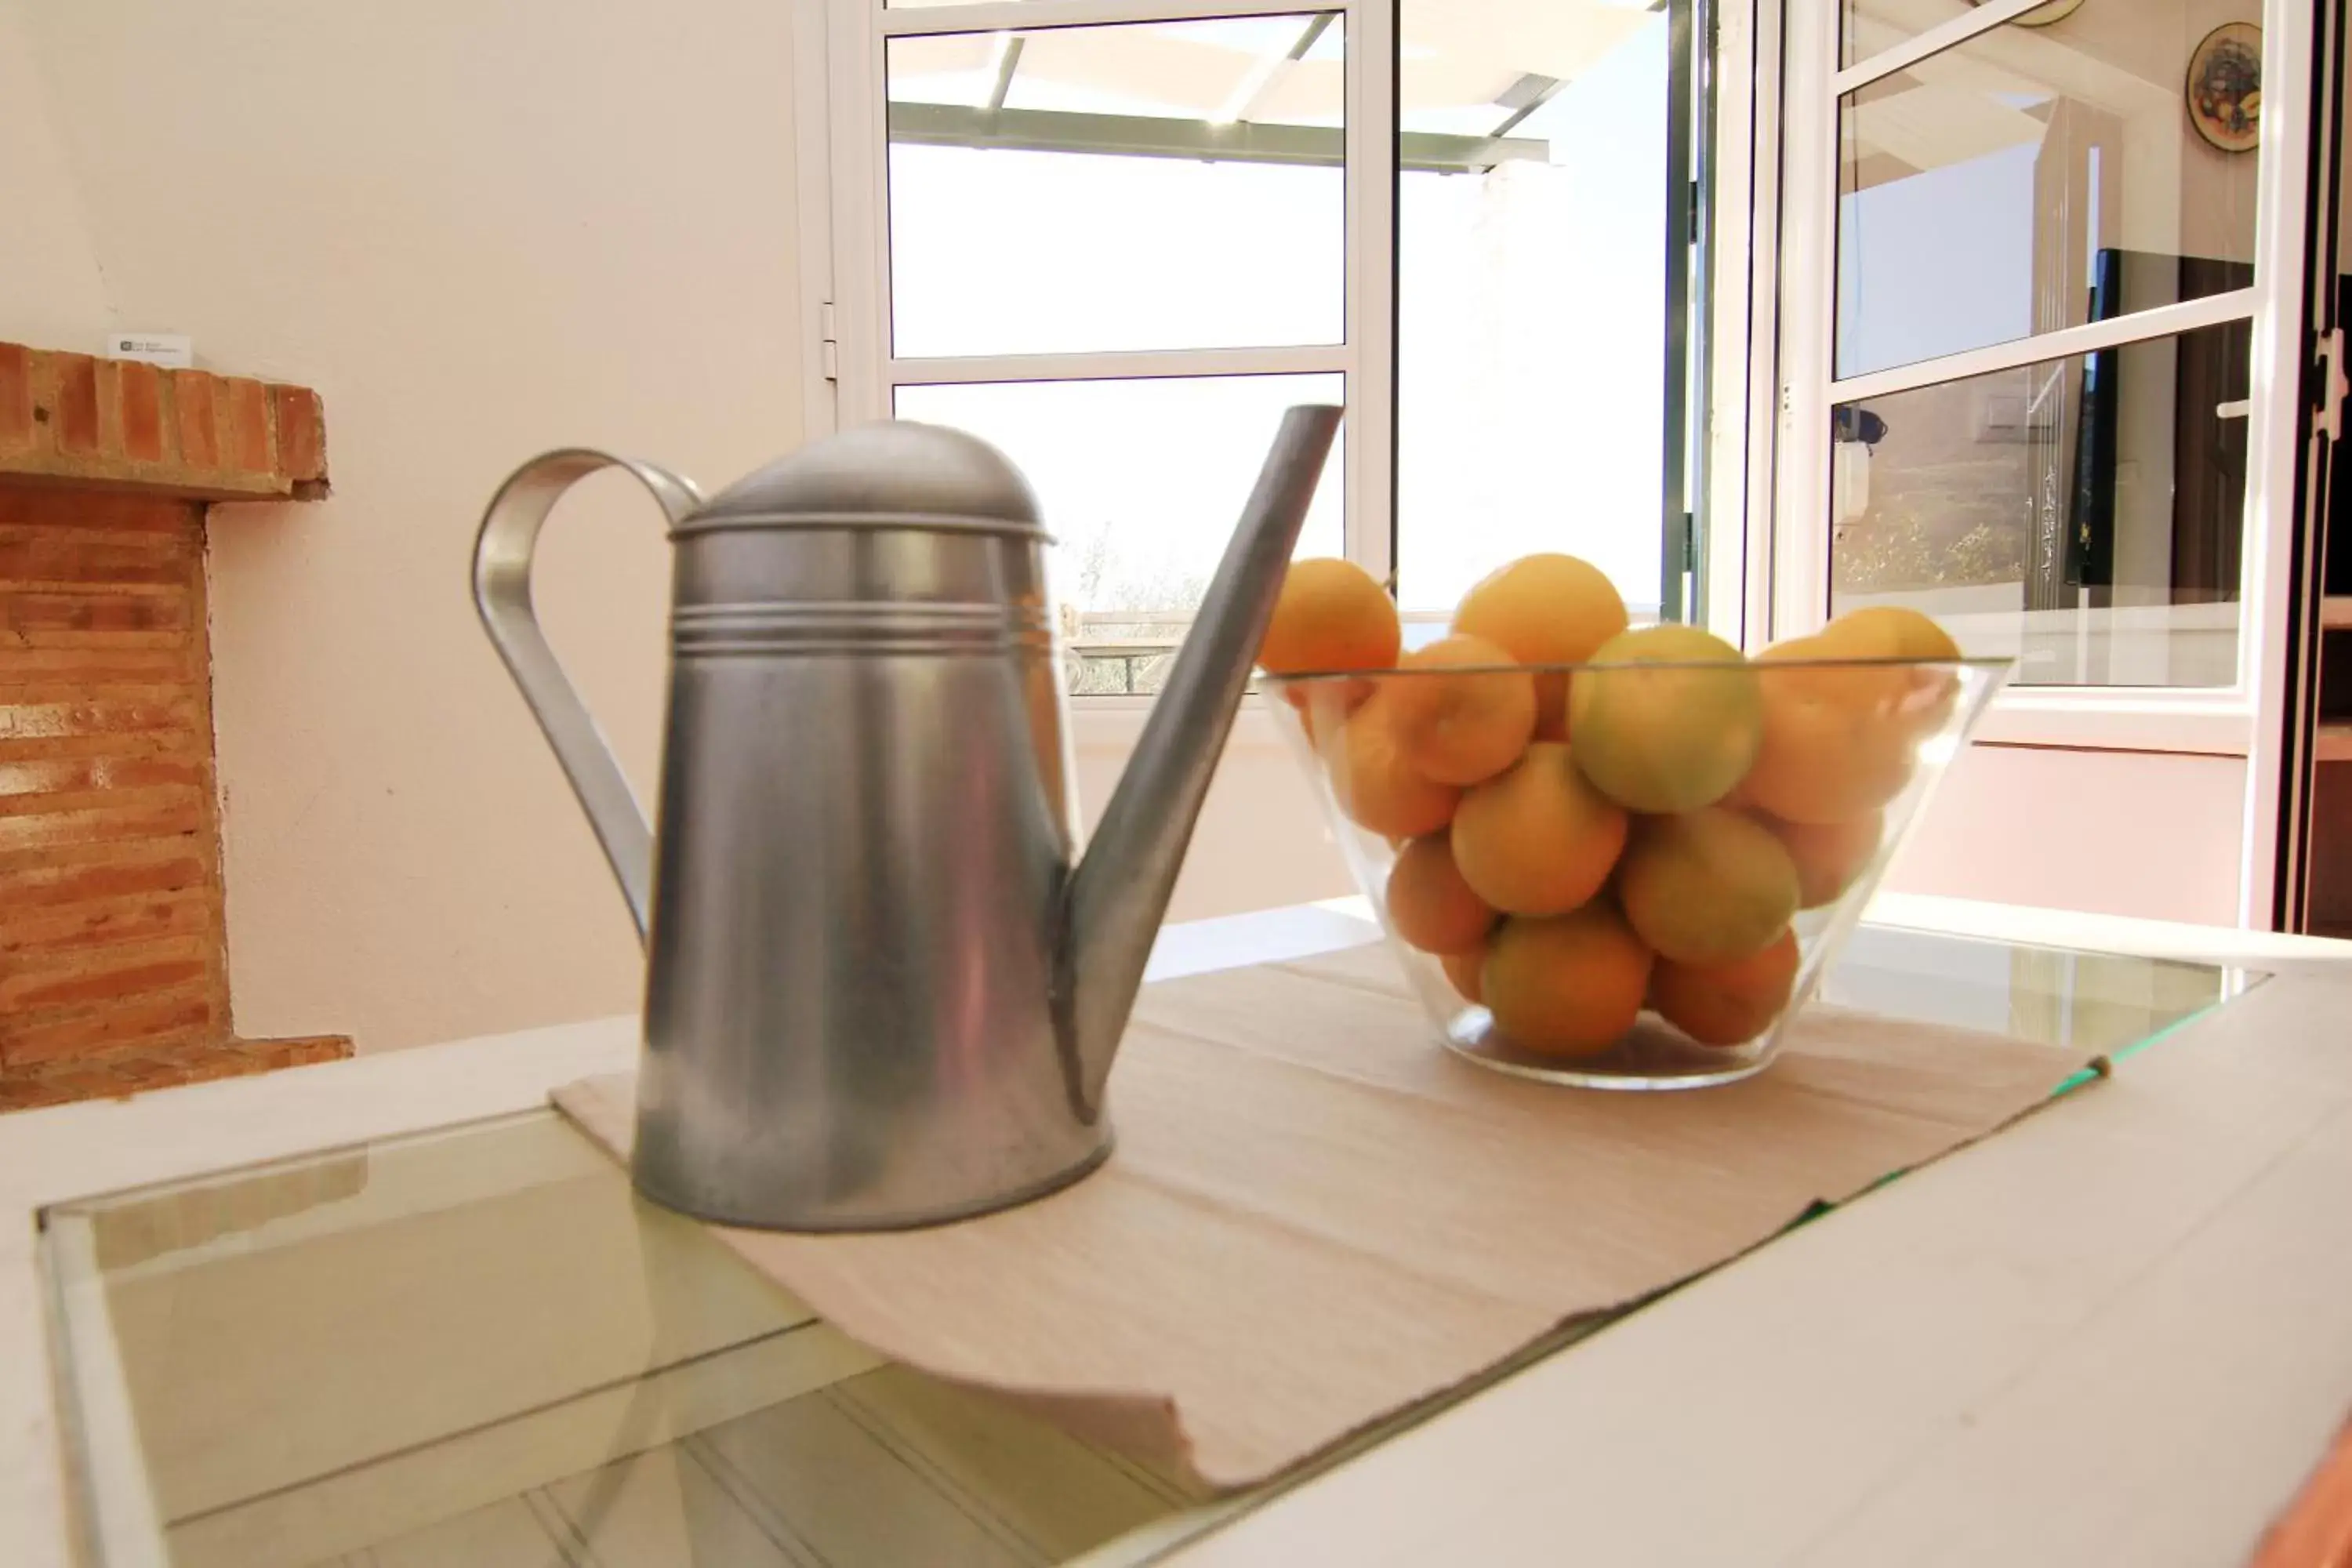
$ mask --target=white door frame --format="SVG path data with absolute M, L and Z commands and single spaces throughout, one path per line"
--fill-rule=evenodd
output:
M 2265 0 L 2261 163 L 2253 288 L 1843 380 L 1832 376 L 1838 101 L 1846 92 L 2021 16 L 2039 0 L 1993 0 L 1851 68 L 1839 67 L 1837 7 L 1807 0 L 1764 0 L 1785 26 L 1780 185 L 1774 416 L 1767 421 L 1760 398 L 1750 428 L 1771 450 L 1749 456 L 1749 472 L 1767 471 L 1771 519 L 1762 559 L 1751 554 L 1750 605 L 1764 609 L 1769 630 L 1750 642 L 1806 633 L 1822 624 L 1828 605 L 1830 413 L 1839 404 L 2241 319 L 2252 321 L 2251 402 L 2237 679 L 2221 689 L 2028 688 L 2007 691 L 1988 716 L 1979 740 L 2078 749 L 2201 752 L 2245 757 L 2249 771 L 2241 839 L 2240 922 L 2269 924 L 2275 871 L 2293 501 L 2304 410 L 2305 186 L 2311 79 L 2312 0 Z

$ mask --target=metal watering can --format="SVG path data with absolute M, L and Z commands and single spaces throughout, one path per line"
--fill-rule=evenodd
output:
M 1046 585 L 1044 531 L 1034 493 L 1000 452 L 961 432 L 902 421 L 855 427 L 761 468 L 713 499 L 656 467 L 580 449 L 547 453 L 519 468 L 490 502 L 476 545 L 473 591 L 486 627 L 561 762 L 619 880 L 649 954 L 633 1168 L 635 1187 L 655 1202 L 714 1222 L 790 1230 L 870 1230 L 940 1223 L 1025 1202 L 1078 1179 L 1110 1152 L 1104 1088 L 1186 847 L 1339 421 L 1338 407 L 1290 410 L 1166 685 L 1082 860 L 1076 846 L 1066 701 Z M 544 639 L 531 607 L 530 572 L 539 529 L 565 489 L 606 466 L 631 472 L 660 502 L 674 546 L 672 655 L 656 833 Z

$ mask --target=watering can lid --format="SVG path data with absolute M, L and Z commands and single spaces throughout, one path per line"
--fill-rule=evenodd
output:
M 676 527 L 678 534 L 729 529 L 888 526 L 1045 535 L 1036 496 L 1011 461 L 989 444 L 960 431 L 910 421 L 883 421 L 857 426 L 804 447 L 749 474 L 698 509 Z

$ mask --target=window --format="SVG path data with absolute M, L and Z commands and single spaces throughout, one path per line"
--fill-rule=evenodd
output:
M 1663 10 L 1586 6 L 1573 28 L 1551 24 L 1555 7 L 1523 3 L 1501 27 L 1494 7 L 1465 7 L 1454 0 L 1401 0 L 1402 126 L 1408 135 L 1481 137 L 1485 150 L 1465 163 L 1408 160 L 1400 176 L 1397 415 L 1399 603 L 1417 632 L 1434 636 L 1468 586 L 1493 568 L 1531 551 L 1563 551 L 1591 559 L 1612 577 L 1637 621 L 1657 618 L 1662 599 L 1660 525 L 1669 484 L 1667 258 L 1661 242 L 1669 224 L 1669 19 Z
M 2250 133 L 2262 61 L 2260 0 L 1961 5 L 1958 0 L 1843 0 L 1839 7 L 1790 7 L 1788 213 L 1781 281 L 1788 418 L 1781 427 L 1776 631 L 1785 636 L 1857 605 L 1900 601 L 1938 616 L 1971 653 L 2016 656 L 2021 686 L 2240 689 L 2244 663 L 2252 347 L 2272 280 L 2258 273 L 2257 217 L 2267 157 Z
M 1448 1 L 1034 0 L 1032 5 L 829 0 L 834 311 L 842 421 L 895 415 L 966 428 L 1002 447 L 1032 480 L 1058 541 L 1051 564 L 1074 692 L 1141 696 L 1158 689 L 1286 405 L 1343 402 L 1349 414 L 1298 551 L 1349 556 L 1397 587 L 1413 642 L 1434 637 L 1469 583 L 1517 553 L 1566 549 L 1603 565 L 1641 616 L 1672 599 L 1665 546 L 1683 547 L 1690 420 L 1691 168 L 1694 0 L 1507 0 L 1468 8 Z

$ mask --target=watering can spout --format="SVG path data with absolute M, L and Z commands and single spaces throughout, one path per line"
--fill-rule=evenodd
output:
M 1244 511 L 1127 766 L 1067 889 L 1061 933 L 1063 988 L 1085 1107 L 1098 1113 L 1109 1072 L 1199 815 L 1343 412 L 1338 406 L 1305 405 L 1288 410 Z

